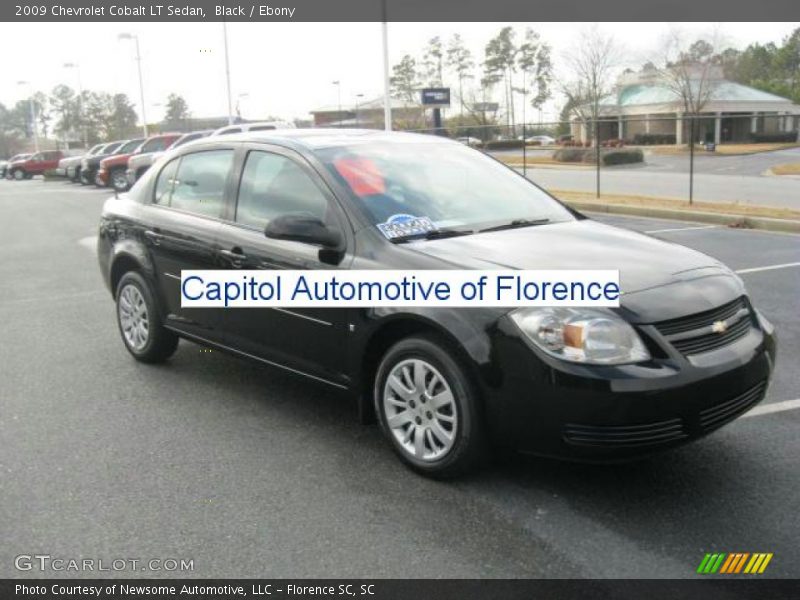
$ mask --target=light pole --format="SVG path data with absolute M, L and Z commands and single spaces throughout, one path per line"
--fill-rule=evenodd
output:
M 360 99 L 364 97 L 364 93 L 358 93 L 360 94 L 356 94 L 356 104 L 355 108 L 356 118 L 356 127 L 360 127 L 360 116 L 359 112 L 360 104 Z
M 331 81 L 333 85 L 337 86 L 338 102 L 338 115 L 339 127 L 341 127 L 342 117 L 341 93 L 341 87 L 340 80 Z
M 249 97 L 249 93 L 245 92 L 237 95 L 236 110 L 237 116 L 242 120 L 241 107 L 240 105 L 241 99 Z
M 32 85 L 27 81 L 22 80 L 17 82 L 18 85 L 27 85 L 29 88 L 29 103 L 31 123 L 31 130 L 34 142 L 35 152 L 39 152 L 39 146 L 36 119 L 36 111 L 34 102 Z
M 148 132 L 145 105 L 143 81 L 141 65 L 141 58 L 139 40 L 137 35 L 129 33 L 121 33 L 117 36 L 119 40 L 135 40 L 136 57 L 138 72 L 140 95 L 140 101 L 142 121 L 143 134 L 145 138 L 148 137 Z
M 80 73 L 80 67 L 78 63 L 67 62 L 62 66 L 69 69 L 75 69 L 77 78 L 77 87 L 78 95 L 77 99 L 78 105 L 78 116 L 81 127 L 84 147 L 88 147 L 88 137 L 83 112 L 83 106 L 82 89 Z
M 388 0 L 382 0 L 382 41 L 383 59 L 384 81 L 384 129 L 389 132 L 392 128 L 391 104 L 390 93 L 389 59 L 388 42 L 388 11 L 387 4 Z
M 227 23 L 223 21 L 224 54 L 225 62 L 226 86 L 227 94 L 228 116 L 228 123 L 229 125 L 233 124 L 232 101 L 230 75 L 227 29 Z

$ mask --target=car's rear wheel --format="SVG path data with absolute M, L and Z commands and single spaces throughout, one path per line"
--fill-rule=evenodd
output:
M 114 190 L 118 192 L 125 192 L 128 188 L 127 175 L 126 177 L 125 169 L 114 169 L 109 175 L 109 180 Z
M 382 429 L 400 458 L 413 469 L 428 476 L 444 478 L 462 474 L 478 466 L 487 457 L 477 390 L 471 381 L 465 368 L 445 342 L 433 336 L 415 336 L 403 340 L 391 347 L 382 360 L 376 375 L 374 391 L 376 409 Z
M 147 281 L 137 271 L 129 271 L 119 281 L 116 296 L 118 325 L 124 343 L 127 349 L 137 360 L 149 363 L 162 362 L 171 356 L 178 347 L 178 336 L 161 325 L 161 311 L 155 295 Z

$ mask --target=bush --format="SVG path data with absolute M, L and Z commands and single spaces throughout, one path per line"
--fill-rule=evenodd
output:
M 775 133 L 755 133 L 751 134 L 751 140 L 755 143 L 789 143 L 797 141 L 797 132 L 777 132 Z
M 484 144 L 484 148 L 488 150 L 496 150 L 517 149 L 521 149 L 526 143 L 522 140 L 491 140 L 493 141 L 488 141 Z
M 614 150 L 603 152 L 602 157 L 602 164 L 608 166 L 624 164 L 639 163 L 644 161 L 644 157 L 643 152 L 639 149 L 626 149 L 622 150 Z
M 672 145 L 676 144 L 676 134 L 643 134 L 639 133 L 634 135 L 633 142 L 636 145 Z
M 566 147 L 555 151 L 553 155 L 553 159 L 559 162 L 565 162 L 572 163 L 585 162 L 587 154 L 592 154 L 581 148 Z

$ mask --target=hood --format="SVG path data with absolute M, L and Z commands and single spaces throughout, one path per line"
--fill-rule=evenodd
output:
M 162 153 L 160 152 L 152 152 L 150 153 L 142 153 L 133 155 L 129 158 L 128 165 L 129 167 L 149 165 Z
M 126 164 L 128 159 L 131 157 L 131 154 L 118 154 L 114 155 L 108 156 L 100 160 L 100 164 L 101 168 L 111 165 Z
M 430 241 L 414 242 L 403 246 L 411 251 L 437 258 L 459 267 L 469 269 L 619 269 L 621 290 L 627 294 L 665 285 L 680 279 L 692 278 L 689 272 L 697 270 L 699 276 L 709 269 L 725 269 L 717 260 L 686 247 L 656 239 L 646 235 L 588 220 L 562 223 L 478 234 L 468 236 Z

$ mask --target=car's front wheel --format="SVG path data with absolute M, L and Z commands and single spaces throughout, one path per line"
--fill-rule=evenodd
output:
M 117 288 L 116 298 L 118 326 L 124 343 L 128 351 L 139 361 L 150 363 L 162 362 L 171 356 L 177 348 L 179 339 L 175 334 L 162 326 L 160 317 L 161 313 L 154 293 L 147 281 L 137 271 L 130 271 L 121 278 Z
M 20 181 L 26 178 L 26 174 L 24 170 L 20 169 L 14 169 L 11 173 L 12 176 L 14 180 L 19 181 Z
M 109 178 L 111 185 L 115 191 L 120 192 L 125 192 L 128 188 L 128 183 L 126 174 L 124 169 L 115 169 L 109 174 Z
M 416 336 L 404 339 L 390 348 L 381 362 L 376 375 L 374 391 L 376 409 L 382 429 L 396 452 L 404 462 L 418 472 L 432 477 L 445 478 L 462 474 L 478 466 L 486 456 L 483 426 L 480 414 L 478 393 L 466 370 L 447 343 L 432 336 Z

